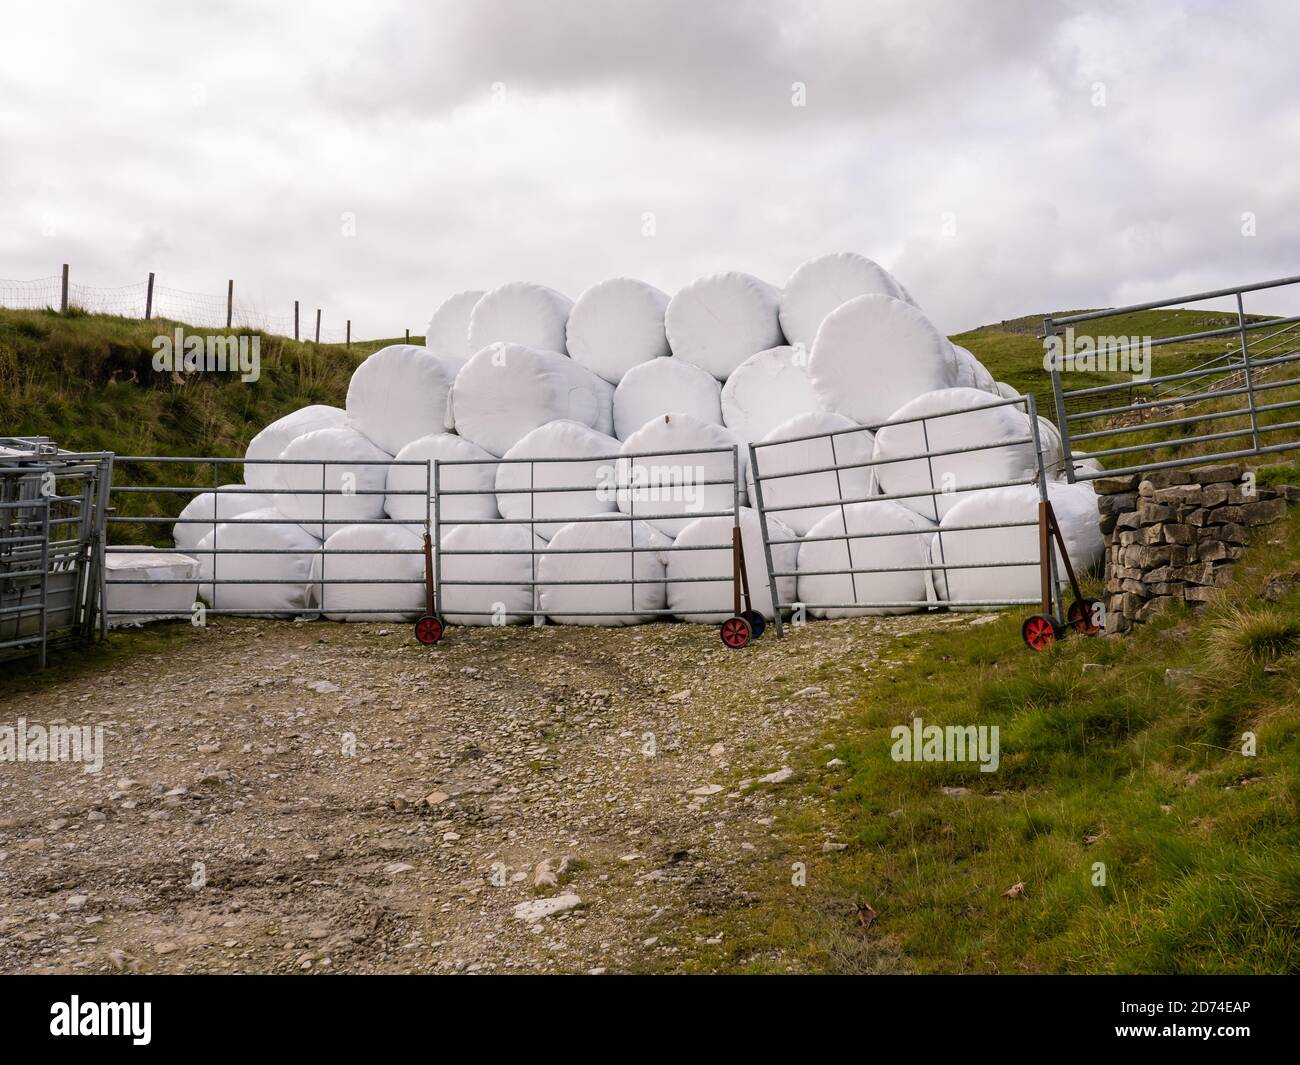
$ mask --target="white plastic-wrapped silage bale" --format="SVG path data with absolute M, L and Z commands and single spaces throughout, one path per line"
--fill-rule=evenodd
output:
M 653 419 L 672 413 L 686 414 L 708 424 L 722 425 L 721 387 L 717 379 L 700 368 L 673 358 L 664 358 L 639 364 L 626 373 L 615 391 L 613 399 L 613 416 L 615 435 L 623 441 Z
M 325 539 L 343 525 L 381 518 L 383 514 L 388 466 L 392 457 L 351 427 L 319 429 L 298 438 L 286 447 L 278 464 L 274 498 L 276 509 L 287 517 L 299 522 L 314 536 Z
M 221 485 L 216 492 L 205 492 L 192 499 L 181 511 L 173 529 L 174 545 L 183 551 L 193 550 L 202 538 L 212 531 L 216 522 L 227 520 L 251 511 L 264 508 L 272 504 L 272 495 L 263 493 L 249 492 L 245 484 Z
M 946 513 L 930 546 L 933 560 L 947 564 L 947 599 L 954 603 L 969 603 L 974 610 L 978 605 L 1013 599 L 1037 601 L 1040 594 L 1038 521 L 1039 491 L 1033 484 L 985 490 L 968 495 Z M 1104 551 L 1094 488 L 1088 483 L 1067 484 L 1048 482 L 1048 494 L 1076 573 L 1096 566 Z M 1012 527 L 970 528 L 983 525 L 1004 525 L 1009 522 L 1029 523 Z M 1014 566 L 988 564 L 1025 562 Z M 1058 573 L 1064 573 L 1058 553 Z
M 994 391 L 1002 398 L 1012 399 L 1021 397 L 1021 393 L 1012 386 L 1004 382 L 994 381 Z
M 495 493 L 497 458 L 468 440 L 449 433 L 435 433 L 411 442 L 397 454 L 388 469 L 384 507 L 388 516 L 400 521 L 423 525 L 426 519 L 432 523 L 436 517 L 442 528 L 473 520 L 492 519 L 498 516 Z M 436 460 L 454 465 L 438 465 L 436 485 L 431 464 Z M 436 515 L 433 507 L 435 489 L 441 492 Z M 426 505 L 425 490 L 429 493 Z
M 811 349 L 818 330 L 826 317 L 844 303 L 861 295 L 878 294 L 913 302 L 902 287 L 890 273 L 873 261 L 857 253 L 843 252 L 820 256 L 803 263 L 791 274 L 782 292 L 780 307 L 780 325 L 789 344 Z
M 807 371 L 808 352 L 800 348 L 782 346 L 757 353 L 748 358 L 729 376 L 721 392 L 722 423 L 743 443 L 759 440 L 793 416 L 822 410 Z
M 104 613 L 109 627 L 136 626 L 153 621 L 191 617 L 198 592 L 198 583 L 201 567 L 198 558 L 175 552 L 151 552 L 142 545 L 105 547 L 104 556 Z
M 557 624 L 590 625 L 627 625 L 651 621 L 666 608 L 666 566 L 672 539 L 642 521 L 573 522 L 559 528 L 538 560 L 539 606 Z
M 1014 404 L 993 405 L 1000 402 L 996 397 L 976 389 L 952 388 L 927 393 L 902 406 L 889 417 L 891 423 L 877 429 L 873 458 L 880 492 L 892 496 L 933 490 L 934 494 L 907 496 L 897 500 L 935 522 L 960 502 L 964 494 L 981 486 L 1035 477 L 1037 466 L 1030 422 L 1024 411 Z
M 843 518 L 838 509 L 818 522 L 799 546 L 797 596 L 813 616 L 835 618 L 871 614 L 899 614 L 917 611 L 936 598 L 930 568 L 930 543 L 935 524 L 905 507 L 885 499 L 845 506 Z M 894 569 L 890 572 L 832 573 L 851 569 L 874 570 Z M 846 526 L 851 539 L 834 539 L 845 536 Z
M 957 379 L 954 385 L 958 387 L 970 387 L 993 394 L 999 394 L 993 376 L 982 363 L 969 350 L 959 345 L 953 345 L 953 349 L 958 361 Z
M 310 576 L 312 598 L 330 620 L 345 622 L 400 622 L 422 616 L 427 606 L 422 531 L 409 526 L 349 525 L 339 529 L 324 542 L 321 553 L 314 556 Z
M 755 353 L 781 345 L 784 341 L 779 322 L 780 290 L 749 274 L 727 272 L 700 277 L 679 290 L 671 299 L 665 315 L 666 333 L 674 356 L 707 371 L 723 382 L 744 360 Z
M 496 505 L 501 517 L 526 523 L 531 517 L 537 534 L 549 539 L 563 525 L 580 518 L 614 512 L 617 508 L 616 483 L 620 445 L 617 440 L 577 422 L 557 419 L 533 430 L 507 451 L 496 470 Z M 575 491 L 553 491 L 572 486 Z M 565 459 L 557 462 L 542 459 Z
M 352 374 L 346 399 L 346 408 L 350 425 L 387 453 L 395 454 L 412 441 L 450 428 L 449 398 L 452 384 L 465 361 L 448 355 L 436 355 L 427 348 L 399 343 L 379 349 L 363 361 Z
M 537 553 L 547 545 L 540 536 L 530 536 L 527 525 L 501 523 L 493 525 L 463 525 L 450 529 L 443 535 L 440 565 L 441 584 L 438 589 L 438 611 L 449 623 L 464 625 L 490 625 L 513 624 L 531 621 L 534 599 L 532 584 Z
M 247 463 L 244 467 L 244 482 L 249 487 L 263 490 L 275 488 L 277 467 L 266 460 L 276 460 L 288 445 L 296 438 L 319 429 L 338 427 L 347 421 L 346 411 L 332 406 L 317 404 L 299 409 L 274 421 L 253 437 L 246 450 Z M 270 506 L 269 495 L 263 505 Z
M 1062 437 L 1056 425 L 1040 414 L 1037 419 L 1039 430 L 1040 443 L 1043 453 L 1047 476 L 1054 479 L 1062 479 L 1066 477 L 1066 465 Z
M 426 330 L 425 347 L 436 354 L 467 360 L 474 352 L 470 349 L 469 332 L 470 316 L 475 305 L 485 293 L 480 290 L 469 290 L 454 294 L 443 301 L 434 312 Z
M 684 528 L 669 551 L 667 596 L 668 608 L 682 620 L 703 623 L 720 623 L 733 615 L 733 519 L 729 515 L 697 518 Z M 771 585 L 768 579 L 762 534 L 757 512 L 748 507 L 740 510 L 741 539 L 752 600 L 751 607 L 769 620 L 773 619 Z M 768 517 L 768 533 L 771 540 L 788 542 L 772 544 L 773 570 L 792 575 L 796 570 L 798 548 L 793 531 L 774 518 Z M 782 576 L 776 579 L 780 603 L 792 603 L 796 590 L 796 577 Z
M 1090 473 L 1100 474 L 1104 472 L 1104 468 L 1100 461 L 1094 458 L 1088 453 L 1077 450 L 1073 452 L 1075 475 Z
M 530 431 L 553 420 L 574 420 L 608 435 L 613 431 L 612 403 L 614 388 L 606 381 L 559 352 L 510 343 L 495 343 L 475 353 L 458 375 L 452 390 L 451 406 L 457 433 L 499 458 Z
M 310 578 L 313 558 L 322 542 L 275 508 L 265 508 L 244 514 L 234 521 L 221 523 L 199 543 L 197 552 L 200 563 L 200 593 L 212 608 L 267 616 L 290 617 L 309 607 L 312 601 Z
M 958 358 L 948 340 L 912 305 L 886 295 L 861 295 L 841 305 L 825 318 L 814 342 L 808 369 L 815 391 L 824 408 L 845 415 L 864 425 L 874 425 L 884 421 L 905 403 L 927 392 L 954 386 L 958 371 Z
M 671 537 L 677 535 L 700 514 L 734 510 L 735 500 L 736 440 L 727 429 L 683 414 L 667 414 L 649 422 L 622 443 L 623 460 L 618 467 L 618 508 L 624 513 L 640 518 Z M 739 451 L 740 500 L 746 499 L 744 481 L 748 463 L 744 448 Z
M 837 507 L 808 505 L 860 500 L 874 494 L 872 472 L 873 434 L 842 415 L 822 412 L 798 415 L 772 430 L 755 449 L 765 512 L 781 520 L 801 536 L 806 534 Z M 750 470 L 750 498 L 757 499 Z
M 476 353 L 489 345 L 502 342 L 565 353 L 567 321 L 573 303 L 569 298 L 551 288 L 528 282 L 517 281 L 504 284 L 484 294 L 474 305 L 469 320 L 469 351 Z
M 570 357 L 612 384 L 617 385 L 628 371 L 642 363 L 671 354 L 665 331 L 664 320 L 669 298 L 666 293 L 642 281 L 621 277 L 600 282 L 583 292 L 574 303 L 567 325 L 567 349 Z

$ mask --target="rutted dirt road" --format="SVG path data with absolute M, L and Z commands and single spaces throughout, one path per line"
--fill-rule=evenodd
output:
M 841 706 L 833 679 L 808 690 L 813 671 L 887 668 L 891 634 L 970 621 L 970 615 L 818 622 L 736 653 L 721 646 L 715 626 L 665 624 L 625 629 L 454 629 L 436 650 L 420 648 L 405 625 L 296 624 L 222 619 L 177 641 L 165 654 L 145 650 L 113 667 L 0 699 L 0 723 L 105 725 L 103 770 L 91 775 L 75 764 L 0 763 L 0 972 L 284 972 L 615 972 L 682 967 L 689 949 L 659 941 L 686 919 L 723 915 L 746 904 L 748 878 L 778 851 L 770 820 L 777 803 L 801 801 L 798 777 L 779 779 Z M 547 900 L 561 912 L 517 917 L 521 905 Z

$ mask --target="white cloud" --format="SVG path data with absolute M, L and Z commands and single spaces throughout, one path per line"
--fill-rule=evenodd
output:
M 1300 270 L 1300 76 L 1290 54 L 1300 17 L 1288 3 L 1149 4 L 757 2 L 708 5 L 680 0 L 620 4 L 465 1 L 434 4 L 352 3 L 289 8 L 252 3 L 5 6 L 6 48 L 0 71 L 0 275 L 47 276 L 67 260 L 80 281 L 115 286 L 154 271 L 170 286 L 219 294 L 233 275 L 239 292 L 273 313 L 288 314 L 294 298 L 324 308 L 327 328 L 352 317 L 358 336 L 420 331 L 433 306 L 449 292 L 530 277 L 571 293 L 616 273 L 643 277 L 671 291 L 704 271 L 741 268 L 780 283 L 804 257 L 855 248 L 891 266 L 943 328 L 953 331 L 1006 316 L 1148 298 Z M 807 107 L 791 107 L 792 82 L 807 84 Z M 1254 212 L 1258 236 L 1241 236 L 1241 215 Z M 355 213 L 357 237 L 341 236 L 342 213 Z M 644 213 L 654 212 L 656 236 L 642 236 Z

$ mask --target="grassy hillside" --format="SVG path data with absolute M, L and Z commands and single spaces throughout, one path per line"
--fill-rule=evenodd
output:
M 1300 971 L 1300 516 L 1293 512 L 1242 565 L 1237 583 L 1200 614 L 1176 612 L 1122 640 L 1073 636 L 1045 654 L 1029 654 L 1020 642 L 1018 611 L 987 624 L 899 640 L 887 661 L 854 659 L 785 682 L 787 698 L 809 684 L 854 694 L 854 708 L 793 765 L 801 782 L 774 829 L 784 849 L 746 883 L 756 903 L 729 916 L 682 927 L 676 937 L 696 970 L 767 971 L 771 957 L 795 955 L 807 970 L 834 972 L 918 971 L 957 973 L 1292 973 Z M 995 724 L 1001 728 L 1001 765 L 990 774 L 968 764 L 893 761 L 890 729 L 919 715 L 927 725 Z M 806 887 L 791 886 L 791 866 L 806 864 Z M 1245 734 L 1256 736 L 1256 755 L 1241 753 Z
M 235 373 L 178 375 L 154 372 L 152 340 L 159 335 L 172 333 L 178 323 L 69 313 L 0 310 L 0 435 L 45 435 L 70 450 L 110 450 L 119 455 L 242 456 L 249 440 L 270 421 L 310 403 L 343 404 L 352 369 L 373 350 L 399 340 L 375 340 L 346 346 L 298 342 L 260 332 L 260 379 L 244 384 Z M 210 466 L 121 466 L 115 474 L 115 483 L 158 484 L 213 484 Z M 174 515 L 187 501 L 187 496 L 118 495 L 114 501 L 121 514 Z M 139 543 L 165 533 L 167 526 L 113 528 L 116 535 Z M 218 470 L 219 484 L 239 480 L 240 467 L 231 465 Z M 246 332 L 184 328 L 195 335 L 250 335 Z
M 183 377 L 156 373 L 152 366 L 154 337 L 172 332 L 178 323 L 70 313 L 0 310 L 0 431 L 8 435 L 43 434 L 70 448 L 142 455 L 240 454 L 254 433 L 274 419 L 310 402 L 342 405 L 352 369 L 369 353 L 393 341 L 370 341 L 350 347 L 299 342 L 267 334 L 183 327 L 196 335 L 257 335 L 261 345 L 261 377 L 256 383 L 242 383 L 234 374 L 196 374 Z

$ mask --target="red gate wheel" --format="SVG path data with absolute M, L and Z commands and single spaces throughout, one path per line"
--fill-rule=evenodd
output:
M 1042 615 L 1033 615 L 1025 620 L 1022 626 L 1022 637 L 1025 643 L 1031 650 L 1038 652 L 1046 650 L 1054 644 L 1060 634 L 1056 623 L 1052 618 Z
M 739 616 L 749 623 L 752 633 L 752 639 L 759 639 L 764 633 L 766 625 L 765 619 L 761 612 L 753 610 L 748 610 L 742 612 Z
M 734 649 L 741 649 L 749 644 L 753 634 L 749 622 L 742 616 L 733 616 L 722 623 L 720 631 L 722 642 L 728 647 Z
M 1102 625 L 1098 624 L 1101 613 L 1101 603 L 1093 599 L 1084 598 L 1071 602 L 1067 612 L 1067 623 L 1078 632 L 1088 635 L 1097 635 L 1102 629 Z
M 427 615 L 422 617 L 415 623 L 414 632 L 417 641 L 426 646 L 435 644 L 443 637 L 444 627 L 442 620 L 435 615 Z

